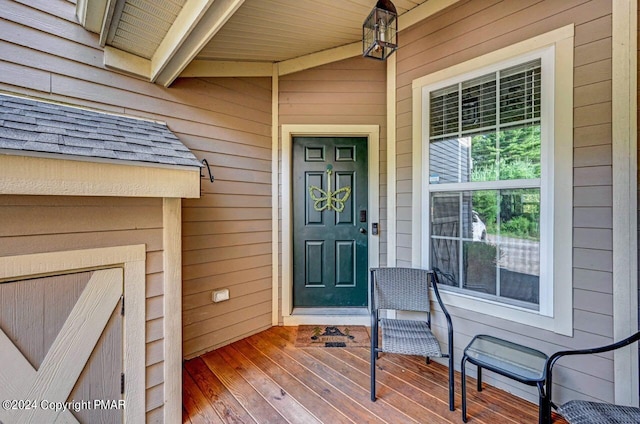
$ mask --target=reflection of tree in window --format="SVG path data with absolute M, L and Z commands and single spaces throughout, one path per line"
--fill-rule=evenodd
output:
M 505 129 L 501 131 L 476 135 L 472 136 L 472 160 L 473 166 L 471 176 L 471 181 L 488 181 L 540 178 L 540 125 L 528 125 Z
M 540 199 L 540 193 L 538 189 L 523 189 L 519 190 L 501 190 L 500 220 L 500 235 L 534 240 L 539 240 Z

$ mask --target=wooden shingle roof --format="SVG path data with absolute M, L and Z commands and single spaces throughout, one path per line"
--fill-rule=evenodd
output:
M 200 163 L 193 154 L 164 123 L 122 116 L 18 97 L 9 96 L 0 94 L 0 150 L 23 153 L 27 155 L 34 153 L 57 154 L 85 158 L 98 158 L 119 161 L 151 163 L 172 166 L 186 166 L 201 167 Z

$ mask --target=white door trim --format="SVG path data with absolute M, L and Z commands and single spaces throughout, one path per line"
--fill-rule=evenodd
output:
M 379 133 L 380 129 L 378 125 L 319 125 L 282 125 L 281 130 L 282 154 L 282 191 L 281 195 L 282 227 L 282 295 L 281 308 L 284 325 L 315 324 L 365 324 L 369 324 L 369 314 L 301 315 L 292 315 L 293 309 L 293 285 L 292 277 L 293 273 L 292 230 L 292 195 L 291 191 L 292 173 L 292 136 L 345 136 L 368 137 L 368 212 L 369 216 L 368 243 L 368 253 L 369 267 L 376 267 L 379 263 L 379 249 L 380 235 L 371 235 L 371 223 L 379 223 Z

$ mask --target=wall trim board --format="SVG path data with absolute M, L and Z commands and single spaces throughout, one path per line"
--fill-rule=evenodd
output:
M 612 19 L 612 139 L 613 199 L 613 337 L 616 341 L 624 338 L 638 331 L 638 304 L 637 255 L 638 251 L 637 234 L 637 99 L 637 42 L 638 32 L 637 21 L 638 5 L 636 0 L 613 0 Z M 639 406 L 638 358 L 637 346 L 614 351 L 614 398 L 616 404 Z
M 164 423 L 180 422 L 182 414 L 182 278 L 182 211 L 180 198 L 163 198 L 163 291 L 164 313 L 163 317 L 164 335 L 164 360 L 163 364 L 164 370 Z
M 279 200 L 279 136 L 278 128 L 279 122 L 279 89 L 278 64 L 274 64 L 272 71 L 272 160 L 271 169 L 272 199 L 271 203 L 272 213 L 272 295 L 272 325 L 278 326 L 280 318 L 280 311 L 278 302 L 279 298 L 279 280 L 280 276 L 279 271 Z
M 386 147 L 387 153 L 387 217 L 387 266 L 397 266 L 397 196 L 397 163 L 396 138 L 397 112 L 396 97 L 397 55 L 393 55 L 387 59 L 387 132 L 387 143 Z
M 198 167 L 173 169 L 153 166 L 122 164 L 111 162 L 74 160 L 46 157 L 0 154 L 0 165 L 4 176 L 0 181 L 0 194 L 33 195 L 103 196 L 132 197 L 171 197 L 196 198 L 200 196 L 200 176 Z

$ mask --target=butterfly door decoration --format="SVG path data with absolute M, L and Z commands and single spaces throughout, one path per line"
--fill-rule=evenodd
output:
M 339 213 L 343 211 L 345 206 L 345 203 L 349 198 L 351 194 L 351 187 L 347 186 L 333 192 L 331 190 L 332 185 L 331 182 L 331 176 L 333 172 L 333 168 L 332 165 L 327 165 L 327 189 L 326 191 L 316 186 L 309 186 L 308 188 L 311 199 L 314 201 L 314 210 L 320 212 L 325 210 L 329 211 L 333 210 Z

